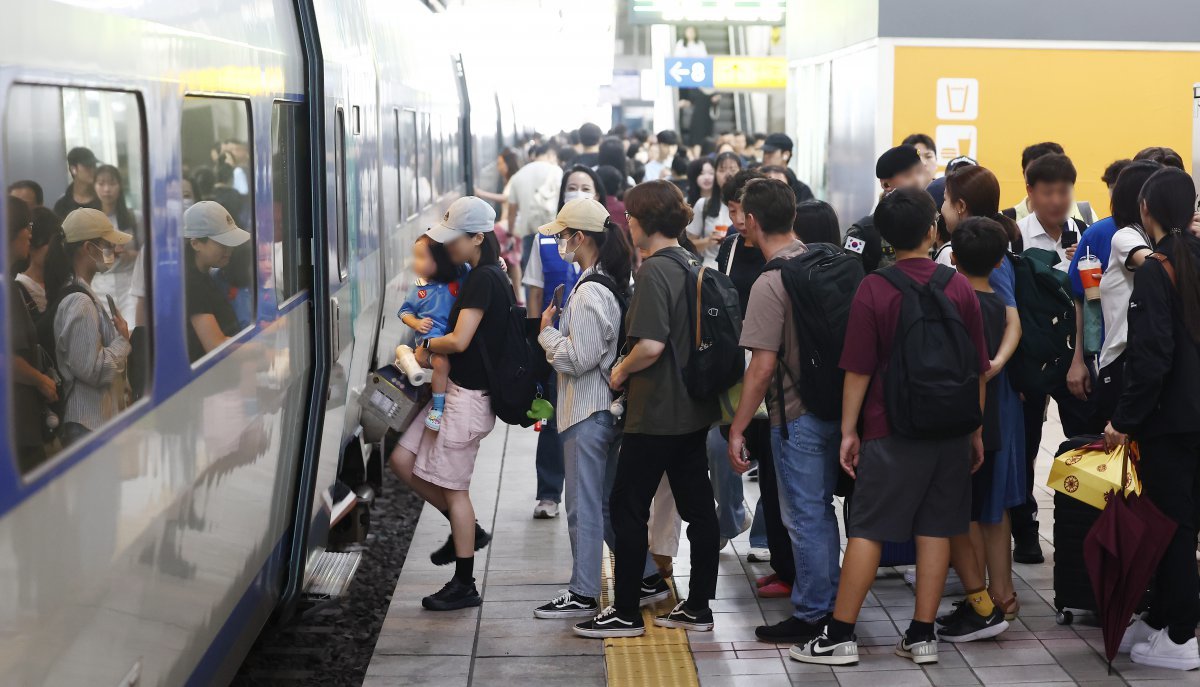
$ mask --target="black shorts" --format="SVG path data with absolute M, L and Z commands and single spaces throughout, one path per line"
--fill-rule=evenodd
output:
M 847 522 L 847 536 L 875 541 L 904 542 L 915 536 L 947 538 L 968 532 L 971 515 L 972 489 L 970 476 L 971 444 L 969 436 L 940 440 L 916 440 L 894 436 L 864 442 L 860 452 L 855 489 Z

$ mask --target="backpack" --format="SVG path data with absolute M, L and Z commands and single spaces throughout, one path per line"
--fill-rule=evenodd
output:
M 676 363 L 680 364 L 684 383 L 691 397 L 698 400 L 712 399 L 738 382 L 744 376 L 745 356 L 739 344 L 742 322 L 738 293 L 729 277 L 714 269 L 710 269 L 694 258 L 685 257 L 678 251 L 671 250 L 650 256 L 668 258 L 685 269 L 684 299 L 689 311 L 692 335 L 686 363 L 678 350 L 674 352 Z
M 87 290 L 73 280 L 63 287 L 53 302 L 48 303 L 47 308 L 35 321 L 36 332 L 39 345 L 43 350 L 46 363 L 51 366 L 57 371 L 59 367 L 57 356 L 57 337 L 54 331 L 54 324 L 58 310 L 63 300 L 74 294 L 88 294 Z
M 522 213 L 526 215 L 526 226 L 536 235 L 537 228 L 554 220 L 557 214 L 557 207 L 562 177 L 551 174 L 548 174 L 545 180 L 533 193 L 533 205 L 528 208 L 521 208 Z
M 533 425 L 535 421 L 527 415 L 534 400 L 542 396 L 542 387 L 537 376 L 535 362 L 542 350 L 527 336 L 527 322 L 526 309 L 516 304 L 511 288 L 503 288 L 504 292 L 508 294 L 509 308 L 504 324 L 504 338 L 499 351 L 495 352 L 495 362 L 489 351 L 482 349 L 481 354 L 488 379 L 488 391 L 492 410 L 500 420 L 508 424 L 526 427 Z M 496 264 L 483 269 L 494 269 L 504 280 L 506 287 L 508 283 L 507 277 Z
M 1032 248 L 1019 255 L 1009 254 L 1015 272 L 1015 295 L 1022 328 L 1022 337 L 1017 349 L 1008 366 L 1013 387 L 1019 392 L 1029 394 L 1047 394 L 1059 386 L 1065 378 L 1072 360 L 1076 326 L 1074 301 L 1069 287 L 1067 274 L 1052 267 L 1060 261 L 1057 252 Z
M 617 339 L 618 351 L 624 344 L 626 338 L 625 327 L 625 317 L 627 313 L 627 290 L 620 289 L 613 278 L 606 274 L 594 271 L 586 277 L 578 281 L 575 285 L 574 290 L 578 290 L 581 285 L 588 283 L 597 283 L 608 289 L 616 300 L 619 308 L 620 316 Z
M 943 439 L 967 435 L 981 427 L 979 354 L 971 340 L 958 309 L 945 294 L 945 289 L 956 273 L 953 269 L 939 264 L 927 284 L 919 284 L 895 266 L 877 272 L 901 293 L 902 299 L 891 356 L 883 381 L 886 410 L 892 431 L 898 435 L 914 439 Z
M 781 427 L 786 440 L 786 419 L 783 415 L 782 373 L 786 372 L 796 383 L 797 390 L 805 406 L 814 416 L 827 421 L 840 421 L 842 412 L 842 391 L 844 374 L 839 365 L 852 301 L 864 274 L 862 263 L 833 244 L 815 243 L 809 245 L 807 251 L 790 259 L 776 258 L 765 265 L 762 271 L 779 270 L 791 306 L 800 348 L 801 370 L 795 371 L 785 370 L 784 358 L 780 357 L 780 369 L 776 375 L 780 401 Z

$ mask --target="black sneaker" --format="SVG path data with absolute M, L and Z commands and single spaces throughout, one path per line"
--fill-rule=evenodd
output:
M 856 637 L 852 636 L 847 641 L 837 642 L 831 641 L 824 629 L 819 636 L 810 640 L 805 644 L 793 645 L 789 651 L 789 658 L 800 662 L 825 665 L 848 665 L 857 664 L 859 660 Z
M 969 610 L 958 614 L 954 621 L 941 627 L 938 632 L 938 639 L 956 644 L 994 637 L 1002 633 L 1008 628 L 1009 624 L 1004 618 L 1003 611 L 998 608 L 994 608 L 991 614 L 985 617 L 974 611 L 970 604 L 964 603 L 963 607 Z
M 1036 535 L 1025 535 L 1014 538 L 1013 562 L 1025 564 L 1040 564 L 1044 562 L 1044 556 L 1040 544 L 1038 536 Z
M 453 563 L 456 559 L 453 540 L 451 534 L 442 546 L 430 554 L 430 560 L 434 565 L 441 566 Z M 476 522 L 475 529 L 475 551 L 479 551 L 490 543 L 491 535 Z
M 668 584 L 657 574 L 643 579 L 641 584 L 639 606 L 647 606 L 652 605 L 668 598 L 671 594 L 671 590 Z
M 823 618 L 815 623 L 804 621 L 793 616 L 789 617 L 775 624 L 756 627 L 755 632 L 756 637 L 763 642 L 795 644 L 803 644 L 820 635 L 822 630 L 829 618 Z
M 455 576 L 438 593 L 422 598 L 422 605 L 425 609 L 433 611 L 448 611 L 471 607 L 480 606 L 482 601 L 473 581 L 469 583 L 463 583 Z
M 701 611 L 694 611 L 685 607 L 686 600 L 677 604 L 669 613 L 658 616 L 653 621 L 656 626 L 667 628 L 677 628 L 695 631 L 711 631 L 714 625 L 712 611 L 707 608 Z
M 964 613 L 969 611 L 973 612 L 973 610 L 968 602 L 964 599 L 952 603 L 954 607 L 950 613 L 937 617 L 935 621 L 937 625 L 944 626 L 954 624 Z
M 573 632 L 578 636 L 591 638 L 632 637 L 641 636 L 645 631 L 644 623 L 639 612 L 627 617 L 618 613 L 615 608 L 610 606 L 591 619 L 574 625 Z
M 594 617 L 599 610 L 597 601 L 593 598 L 577 595 L 568 590 L 561 596 L 535 609 L 534 614 L 535 618 L 546 619 L 551 619 L 573 617 Z

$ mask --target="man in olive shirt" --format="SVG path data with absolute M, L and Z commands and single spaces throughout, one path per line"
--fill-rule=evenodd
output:
M 800 368 L 800 346 L 792 306 L 778 269 L 763 271 L 752 288 L 740 342 L 752 355 L 738 409 L 730 429 L 729 458 L 735 469 L 744 470 L 744 433 L 756 409 L 773 384 L 775 374 L 782 374 L 783 412 L 787 422 L 786 435 L 780 426 L 779 398 L 768 399 L 782 518 L 791 538 L 796 573 L 791 595 L 794 615 L 776 624 L 756 628 L 756 635 L 764 641 L 802 643 L 818 635 L 832 610 L 839 581 L 839 533 L 832 500 L 837 479 L 840 424 L 822 420 L 808 413 L 800 397 L 797 385 Z M 747 238 L 760 248 L 768 260 L 791 259 L 805 252 L 805 246 L 791 233 L 795 211 L 794 195 L 786 183 L 775 180 L 753 180 L 743 190 L 742 207 Z

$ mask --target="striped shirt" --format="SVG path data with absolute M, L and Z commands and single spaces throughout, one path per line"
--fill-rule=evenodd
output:
M 93 431 L 117 414 L 119 409 L 118 385 L 114 382 L 124 378 L 127 358 L 131 351 L 131 344 L 118 333 L 113 323 L 89 286 L 77 279 L 76 284 L 84 288 L 87 293 L 73 293 L 64 298 L 59 305 L 54 322 L 54 332 L 57 343 L 57 362 L 67 393 L 66 406 L 63 421 L 77 423 Z
M 611 369 L 621 344 L 617 340 L 621 318 L 620 307 L 615 297 L 603 284 L 591 282 L 574 289 L 561 316 L 558 328 L 548 327 L 539 333 L 538 340 L 546 353 L 547 360 L 557 372 L 557 394 L 556 422 L 559 433 L 597 412 L 609 408 L 614 398 L 608 384 Z M 594 266 L 580 274 L 580 281 L 599 269 Z

